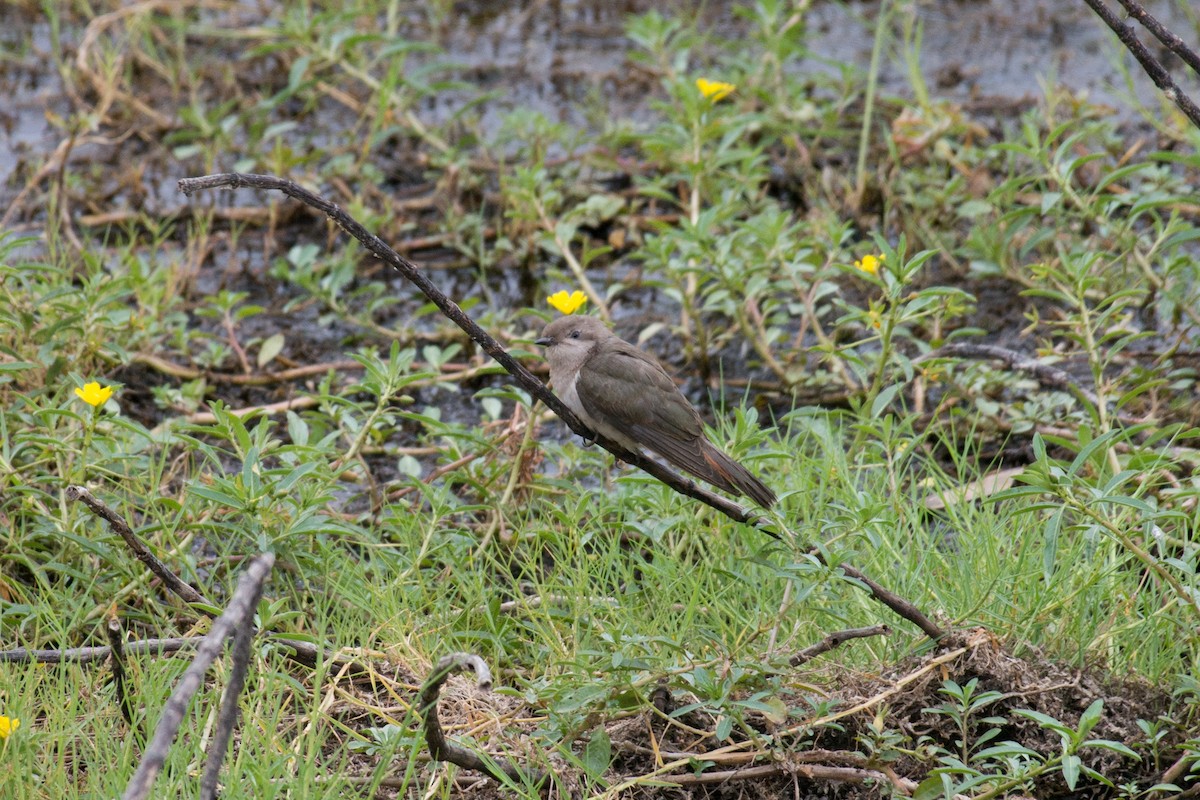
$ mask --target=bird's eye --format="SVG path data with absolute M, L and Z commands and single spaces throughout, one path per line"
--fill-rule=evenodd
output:
M 570 334 L 570 338 L 577 339 L 580 337 L 580 331 L 578 330 L 573 330 Z

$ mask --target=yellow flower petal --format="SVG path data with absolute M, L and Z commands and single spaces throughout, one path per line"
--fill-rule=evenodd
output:
M 10 718 L 6 716 L 0 715 L 0 739 L 5 739 L 21 725 L 19 718 Z
M 573 314 L 586 304 L 587 298 L 583 292 L 578 290 L 569 293 L 564 290 L 547 297 L 548 304 L 560 312 L 568 315 Z
M 860 260 L 854 262 L 854 267 L 863 272 L 872 275 L 877 275 L 879 268 L 886 260 L 886 254 L 882 254 L 878 256 L 872 255 L 866 255 Z
M 718 81 L 714 81 L 704 78 L 698 78 L 696 81 L 696 86 L 703 96 L 715 104 L 733 92 L 737 88 L 734 84 Z
M 98 407 L 107 402 L 114 392 L 113 388 L 107 386 L 103 387 L 97 382 L 91 382 L 86 384 L 81 388 L 78 387 L 74 389 L 76 395 L 85 402 L 94 407 Z

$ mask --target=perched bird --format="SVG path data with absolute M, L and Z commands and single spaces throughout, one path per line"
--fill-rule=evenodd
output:
M 558 397 L 591 429 L 636 453 L 646 448 L 665 458 L 670 464 L 735 495 L 746 495 L 765 508 L 777 501 L 775 494 L 749 471 L 711 443 L 705 435 L 701 418 L 655 358 L 621 339 L 595 317 L 567 315 L 549 323 L 535 343 L 545 347 L 551 382 Z

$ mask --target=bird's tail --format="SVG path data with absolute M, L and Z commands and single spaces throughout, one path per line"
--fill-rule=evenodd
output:
M 761 506 L 769 509 L 777 500 L 775 493 L 744 467 L 703 437 L 699 441 L 702 458 L 708 468 L 705 474 L 696 473 L 698 477 L 734 494 L 748 496 Z

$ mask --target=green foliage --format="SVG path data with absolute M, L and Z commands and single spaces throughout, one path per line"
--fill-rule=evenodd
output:
M 626 20 L 630 70 L 648 96 L 627 119 L 600 80 L 580 117 L 541 110 L 519 86 L 487 85 L 445 45 L 460 18 L 455 6 L 279 3 L 248 27 L 212 8 L 110 16 L 79 64 L 66 56 L 89 20 L 68 5 L 44 3 L 57 63 L 79 110 L 51 123 L 71 142 L 117 120 L 151 148 L 151 180 L 225 169 L 274 172 L 325 190 L 389 242 L 400 240 L 455 301 L 519 353 L 546 316 L 545 295 L 574 287 L 646 347 L 677 343 L 676 372 L 728 389 L 710 435 L 780 493 L 782 542 L 768 541 L 565 436 L 437 312 L 350 242 L 262 197 L 248 220 L 229 222 L 197 203 L 191 216 L 146 212 L 97 236 L 62 201 L 126 196 L 104 164 L 68 159 L 38 210 L 43 237 L 0 237 L 0 638 L 9 646 L 68 647 L 103 643 L 102 621 L 114 610 L 132 637 L 188 635 L 201 617 L 153 583 L 116 534 L 63 493 L 80 483 L 114 509 L 161 559 L 218 604 L 229 595 L 245 556 L 268 549 L 279 558 L 257 621 L 272 631 L 384 665 L 368 692 L 323 661 L 312 672 L 286 664 L 263 636 L 223 797 L 267 797 L 304 785 L 307 796 L 454 794 L 448 774 L 424 765 L 412 688 L 442 653 L 476 651 L 502 676 L 496 698 L 443 697 L 462 742 L 579 776 L 563 793 L 619 796 L 629 754 L 618 737 L 626 720 L 686 735 L 701 748 L 742 747 L 773 755 L 837 740 L 864 766 L 913 769 L 920 797 L 1032 795 L 1049 783 L 1147 797 L 1170 790 L 1143 778 L 1119 785 L 1097 762 L 1197 768 L 1195 660 L 1200 657 L 1194 366 L 1186 349 L 1200 323 L 1193 192 L 1200 161 L 1178 130 L 1170 147 L 1139 153 L 1099 108 L 1051 89 L 1040 106 L 990 127 L 931 91 L 919 74 L 921 26 L 895 3 L 877 15 L 872 68 L 795 69 L 810 54 L 807 5 L 768 0 L 736 6 L 737 31 L 705 30 L 699 19 L 653 11 Z M 1172 687 L 1174 705 L 1136 723 L 1141 739 L 1106 739 L 1101 699 L 1072 721 L 1014 704 L 1007 689 L 958 672 L 912 708 L 930 732 L 914 738 L 884 703 L 843 720 L 843 674 L 882 673 L 930 646 L 838 568 L 851 563 L 949 628 L 985 627 L 1014 650 Z M 101 668 L 8 666 L 0 673 L 0 714 L 25 721 L 0 747 L 7 773 L 26 777 L 15 797 L 116 796 L 141 753 Z M 1025 355 L 1070 376 L 1066 384 L 938 350 L 982 339 L 997 284 L 1024 315 Z M 187 795 L 227 675 L 218 668 L 196 699 L 156 792 Z M 131 658 L 141 729 L 149 729 L 183 668 L 177 659 Z M 789 657 L 831 631 L 887 622 L 895 632 L 836 650 L 837 673 L 788 667 Z M 895 50 L 906 60 L 913 97 L 889 97 L 878 80 L 879 58 Z M 967 488 L 1012 462 L 1030 461 L 1015 487 L 963 500 Z M 96 410 L 72 392 L 96 379 L 116 392 Z M 698 91 L 698 77 L 737 84 L 719 101 Z M 724 768 L 716 759 L 680 759 L 697 774 Z

